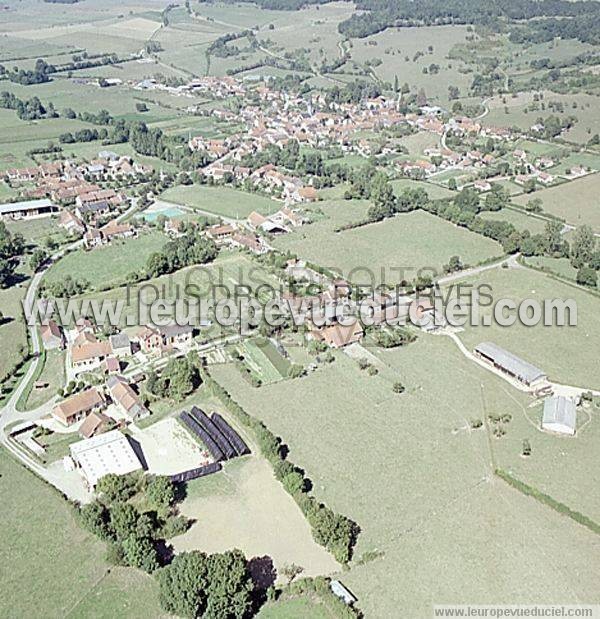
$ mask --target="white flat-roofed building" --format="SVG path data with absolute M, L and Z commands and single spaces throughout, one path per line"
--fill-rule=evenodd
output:
M 357 601 L 357 598 L 338 580 L 332 580 L 330 583 L 330 587 L 331 591 L 347 605 L 351 605 Z
M 80 469 L 89 487 L 94 489 L 99 479 L 108 474 L 124 475 L 143 468 L 140 461 L 127 437 L 118 430 L 113 430 L 100 435 L 74 443 L 70 447 L 71 456 L 73 460 Z
M 26 219 L 47 216 L 58 212 L 58 208 L 50 199 L 34 200 L 0 204 L 0 219 L 6 218 L 19 219 Z
M 572 399 L 561 396 L 553 396 L 545 399 L 542 420 L 542 429 L 547 431 L 570 435 L 574 435 L 576 431 L 576 404 Z

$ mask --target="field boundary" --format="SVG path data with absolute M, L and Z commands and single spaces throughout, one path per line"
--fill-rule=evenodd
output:
M 572 509 L 565 504 L 544 493 L 536 488 L 525 483 L 512 476 L 511 474 L 501 469 L 495 469 L 495 475 L 526 496 L 530 496 L 539 502 L 549 507 L 560 514 L 564 515 L 587 528 L 595 534 L 600 535 L 600 524 L 578 511 Z

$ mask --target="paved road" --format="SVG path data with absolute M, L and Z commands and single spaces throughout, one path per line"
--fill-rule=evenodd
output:
M 74 242 L 52 255 L 45 266 L 35 273 L 30 282 L 24 300 L 24 310 L 31 343 L 32 360 L 23 378 L 5 405 L 0 411 L 0 443 L 25 465 L 38 475 L 57 488 L 72 500 L 83 501 L 89 500 L 89 496 L 80 477 L 77 472 L 66 472 L 60 462 L 45 467 L 31 458 L 24 450 L 20 449 L 9 437 L 6 430 L 8 425 L 21 421 L 34 421 L 48 414 L 56 398 L 50 399 L 47 403 L 32 411 L 21 412 L 17 410 L 16 405 L 32 380 L 41 362 L 39 354 L 41 350 L 41 343 L 37 325 L 33 323 L 29 324 L 41 281 L 47 270 L 68 251 L 79 248 L 83 243 L 82 239 Z M 137 200 L 133 200 L 131 206 L 116 218 L 120 221 L 130 215 L 137 207 Z

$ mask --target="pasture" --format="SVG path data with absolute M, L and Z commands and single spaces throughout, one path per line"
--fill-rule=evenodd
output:
M 542 218 L 533 216 L 528 214 L 524 211 L 513 208 L 505 208 L 498 211 L 483 211 L 478 214 L 482 219 L 494 221 L 506 221 L 512 224 L 519 230 L 528 230 L 533 234 L 542 233 L 546 225 L 546 220 Z
M 451 256 L 459 254 L 464 263 L 475 264 L 483 260 L 502 254 L 502 249 L 497 243 L 422 211 L 416 211 L 399 215 L 383 221 L 336 233 L 335 229 L 339 224 L 333 219 L 324 219 L 277 238 L 273 244 L 279 249 L 288 250 L 310 261 L 335 271 L 346 277 L 364 278 L 366 269 L 375 280 L 397 283 L 404 278 L 413 279 L 421 268 L 440 272 Z M 325 213 L 335 209 L 342 212 L 355 210 L 350 203 L 339 202 L 332 208 L 323 209 Z M 358 221 L 360 216 L 349 220 Z
M 377 78 L 393 85 L 396 74 L 400 84 L 408 83 L 412 93 L 416 93 L 422 87 L 430 101 L 444 106 L 448 106 L 448 85 L 456 85 L 463 96 L 467 93 L 472 77 L 458 70 L 465 65 L 459 60 L 449 59 L 448 55 L 454 46 L 465 42 L 468 33 L 465 26 L 433 26 L 418 28 L 389 28 L 377 34 L 361 39 L 356 39 L 351 42 L 350 52 L 352 60 L 362 64 L 382 60 L 381 64 L 376 65 L 373 70 Z M 438 65 L 439 73 L 429 72 L 430 65 Z M 426 68 L 428 73 L 422 72 Z
M 247 411 L 263 420 L 290 448 L 290 459 L 305 469 L 317 497 L 358 522 L 362 530 L 351 568 L 340 577 L 359 598 L 359 607 L 368 616 L 394 616 L 401 607 L 405 616 L 429 616 L 433 602 L 459 602 L 467 598 L 489 603 L 508 599 L 526 602 L 533 597 L 551 600 L 572 600 L 596 590 L 592 576 L 584 566 L 600 548 L 598 538 L 579 526 L 524 497 L 492 476 L 493 460 L 485 430 L 470 430 L 469 421 L 497 411 L 514 413 L 528 400 L 496 377 L 464 359 L 451 341 L 422 334 L 414 345 L 389 351 L 369 350 L 376 355 L 377 376 L 359 370 L 357 362 L 338 352 L 335 361 L 301 379 L 280 382 L 253 390 L 231 365 L 214 366 L 212 374 Z M 400 379 L 406 387 L 404 395 L 393 394 L 392 383 Z M 561 557 L 560 565 L 547 561 L 548 552 Z M 533 541 L 525 546 L 519 541 L 523 536 Z
M 283 204 L 260 195 L 224 187 L 211 187 L 200 185 L 181 185 L 169 189 L 159 197 L 167 201 L 182 204 L 191 208 L 209 213 L 214 215 L 237 219 L 245 219 L 253 210 L 266 215 L 275 213 Z
M 25 295 L 28 284 L 28 276 L 22 268 L 17 273 L 23 280 L 5 289 L 0 289 L 0 310 L 4 318 L 0 321 L 0 340 L 3 345 L 0 357 L 0 381 L 4 379 L 14 365 L 22 359 L 22 351 L 27 351 L 27 340 L 24 322 L 22 316 L 22 307 L 21 302 Z
M 426 191 L 430 199 L 434 200 L 451 197 L 456 194 L 445 187 L 429 182 L 418 181 L 406 178 L 402 178 L 391 182 L 395 194 L 398 195 L 405 189 L 422 189 Z
M 30 410 L 37 408 L 57 395 L 58 388 L 63 387 L 65 383 L 65 352 L 58 350 L 51 350 L 46 352 L 45 362 L 41 373 L 35 382 L 48 385 L 36 388 L 35 384 L 33 385 L 26 402 L 25 409 Z
M 58 218 L 54 216 L 49 217 L 45 217 L 19 221 L 7 221 L 6 224 L 9 231 L 13 234 L 21 233 L 26 241 L 33 244 L 43 246 L 45 241 L 49 238 L 57 243 L 61 244 L 68 241 L 68 236 L 64 230 L 58 226 Z
M 75 519 L 73 509 L 56 491 L 18 464 L 2 449 L 0 453 L 0 468 L 1 472 L 0 497 L 4 505 L 11 506 L 0 514 L 0 528 L 10 543 L 1 545 L 0 557 L 4 564 L 12 567 L 6 570 L 0 585 L 0 613 L 4 616 L 32 616 L 38 614 L 42 605 L 46 617 L 71 616 L 86 617 L 84 609 L 94 607 L 94 616 L 113 616 L 128 608 L 144 610 L 147 616 L 160 616 L 157 600 L 157 589 L 151 579 L 140 572 L 119 567 L 114 575 L 108 573 L 108 564 L 104 561 L 105 545 L 81 528 Z M 99 597 L 108 600 L 109 596 L 113 601 L 100 610 L 95 603 Z M 57 578 L 57 565 L 70 574 L 69 579 Z M 116 575 L 120 576 L 119 582 L 115 582 Z M 25 583 L 27 594 L 23 594 Z
M 153 253 L 159 251 L 169 238 L 165 235 L 154 231 L 141 233 L 138 237 L 113 241 L 109 244 L 89 250 L 78 249 L 67 254 L 54 265 L 50 269 L 43 279 L 48 283 L 62 280 L 69 275 L 77 280 L 84 279 L 88 281 L 93 289 L 98 290 L 121 284 L 129 274 L 144 268 L 149 257 Z
M 597 97 L 593 95 L 584 93 L 570 94 L 560 94 L 545 90 L 543 93 L 546 110 L 541 110 L 541 104 L 537 102 L 537 109 L 531 109 L 531 105 L 535 105 L 532 92 L 521 92 L 517 97 L 505 96 L 496 96 L 489 101 L 490 113 L 481 120 L 484 125 L 495 126 L 516 126 L 522 129 L 526 130 L 536 123 L 539 117 L 545 117 L 550 114 L 555 114 L 562 118 L 571 115 L 577 116 L 577 121 L 571 129 L 565 131 L 562 135 L 566 140 L 579 144 L 585 144 L 596 133 L 600 133 L 600 113 L 598 112 Z M 563 112 L 556 112 L 548 108 L 548 104 L 553 101 L 562 104 Z
M 151 279 L 145 282 L 129 286 L 128 290 L 123 287 L 104 291 L 100 294 L 94 292 L 85 294 L 82 299 L 97 299 L 124 303 L 121 319 L 121 325 L 129 324 L 130 326 L 139 324 L 138 303 L 146 305 L 154 301 L 158 292 L 160 299 L 170 302 L 183 298 L 188 299 L 194 298 L 202 302 L 212 299 L 217 301 L 248 289 L 257 291 L 261 300 L 265 301 L 268 289 L 279 291 L 280 285 L 278 280 L 265 269 L 245 255 L 238 252 L 224 252 L 211 264 L 188 267 L 173 274 Z M 225 329 L 215 324 L 215 330 Z M 259 286 L 264 287 L 258 292 Z
M 458 335 L 468 348 L 472 349 L 482 341 L 491 341 L 543 369 L 552 381 L 593 389 L 600 389 L 600 377 L 597 370 L 597 352 L 600 348 L 600 315 L 598 311 L 598 298 L 585 290 L 556 280 L 534 270 L 520 268 L 516 269 L 493 269 L 462 281 L 475 286 L 484 284 L 490 286 L 494 300 L 511 299 L 518 303 L 526 299 L 534 299 L 541 303 L 553 299 L 573 299 L 577 305 L 577 326 L 525 326 L 517 320 L 512 327 L 501 327 L 493 321 L 491 326 L 467 327 Z M 492 310 L 481 307 L 482 320 Z
M 598 198 L 600 190 L 600 174 L 592 174 L 579 179 L 550 188 L 537 191 L 533 194 L 517 196 L 512 200 L 523 207 L 531 198 L 540 198 L 543 203 L 543 210 L 564 220 L 568 223 L 577 226 L 587 224 L 593 227 L 596 232 L 600 232 L 600 202 Z

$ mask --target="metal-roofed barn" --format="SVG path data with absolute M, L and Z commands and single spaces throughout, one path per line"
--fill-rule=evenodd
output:
M 574 435 L 576 430 L 576 404 L 572 399 L 561 396 L 553 396 L 545 399 L 544 404 L 542 420 L 542 429 L 544 430 L 563 434 Z
M 546 381 L 547 375 L 543 370 L 503 349 L 492 342 L 484 342 L 476 346 L 474 351 L 476 355 L 488 362 L 498 369 L 526 385 L 534 388 L 540 386 Z

